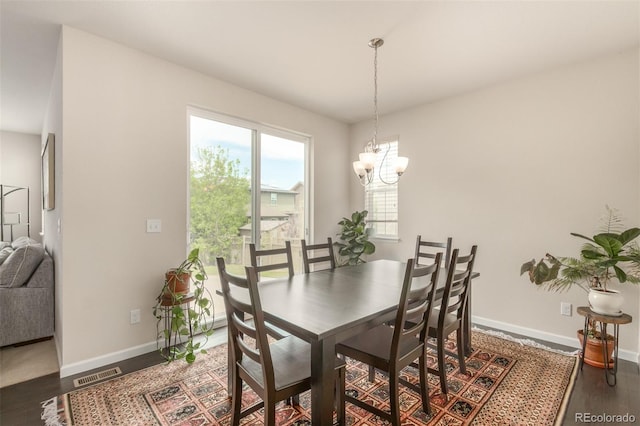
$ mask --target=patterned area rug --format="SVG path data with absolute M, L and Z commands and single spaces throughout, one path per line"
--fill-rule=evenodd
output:
M 422 411 L 419 395 L 401 385 L 402 425 L 560 425 L 572 386 L 577 368 L 577 357 L 564 355 L 476 331 L 471 336 L 474 351 L 467 361 L 467 375 L 460 374 L 456 357 L 447 358 L 448 397 L 440 393 L 438 377 L 429 374 L 429 384 L 432 415 L 428 416 Z M 193 365 L 180 362 L 155 366 L 53 398 L 43 403 L 43 418 L 47 425 L 175 425 L 183 426 L 208 425 L 229 425 L 230 418 L 226 387 L 226 344 L 210 349 L 209 354 L 200 356 Z M 387 379 L 380 374 L 373 383 L 369 383 L 367 366 L 348 360 L 347 373 L 347 392 L 387 409 L 388 392 Z M 280 403 L 277 413 L 277 425 L 309 425 L 310 391 L 300 397 L 301 408 L 297 409 Z M 347 403 L 347 424 L 357 426 L 389 424 L 378 417 Z M 261 411 L 243 420 L 244 425 L 262 424 Z M 417 382 L 417 370 L 409 368 L 404 371 L 406 380 Z M 258 398 L 253 392 L 245 391 L 243 403 L 250 404 Z M 429 363 L 436 365 L 435 354 L 430 352 Z M 455 342 L 451 340 L 447 342 L 449 350 L 455 350 Z

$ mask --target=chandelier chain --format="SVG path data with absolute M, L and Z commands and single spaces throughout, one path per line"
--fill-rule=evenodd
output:
M 378 148 L 377 144 L 378 122 L 379 117 L 378 115 L 377 96 L 378 92 L 377 75 L 378 77 L 377 66 L 377 62 L 378 46 L 377 43 L 374 47 L 374 99 L 373 97 L 374 105 L 374 126 L 373 147 L 373 151 L 376 152 Z

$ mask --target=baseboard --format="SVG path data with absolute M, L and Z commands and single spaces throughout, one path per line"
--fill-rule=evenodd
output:
M 157 343 L 154 341 L 147 343 L 97 357 L 70 364 L 60 366 L 60 377 L 62 378 L 70 376 L 107 365 L 115 363 L 157 350 Z
M 476 316 L 472 316 L 472 323 L 475 324 L 492 328 L 506 332 L 515 333 L 531 338 L 563 345 L 569 347 L 576 349 L 580 349 L 579 341 L 576 336 L 569 337 L 520 326 Z M 633 362 L 640 366 L 640 354 L 629 350 L 619 349 L 618 358 Z
M 74 363 L 60 366 L 60 377 L 63 378 L 118 362 L 157 350 L 165 344 L 163 340 L 149 342 L 144 344 L 92 358 Z M 226 342 L 227 337 L 226 333 L 214 333 L 214 336 L 210 337 L 207 347 Z M 226 325 L 226 317 L 221 317 L 214 320 L 214 328 L 218 329 Z M 58 353 L 58 360 L 63 358 Z M 56 344 L 57 349 L 61 345 Z
M 144 344 L 108 354 L 74 363 L 60 366 L 60 378 L 66 377 L 118 362 L 157 350 L 157 342 L 153 341 Z M 489 327 L 506 332 L 519 334 L 527 337 L 563 345 L 571 348 L 580 349 L 579 343 L 576 336 L 569 337 L 520 326 L 476 316 L 472 316 L 472 323 L 483 326 Z M 619 350 L 619 358 L 633 362 L 640 366 L 640 353 L 627 350 Z M 60 347 L 57 341 L 57 336 L 53 336 L 56 341 L 56 348 Z M 63 359 L 58 353 L 58 359 Z

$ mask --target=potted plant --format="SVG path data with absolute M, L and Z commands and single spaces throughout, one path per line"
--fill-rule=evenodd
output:
M 588 293 L 588 299 L 592 311 L 606 315 L 620 315 L 623 298 L 619 291 L 608 286 L 614 281 L 621 283 L 629 282 L 635 284 L 640 283 L 640 250 L 636 241 L 640 234 L 640 228 L 634 227 L 625 229 L 616 211 L 608 207 L 602 230 L 592 237 L 576 233 L 570 234 L 587 242 L 582 247 L 578 257 L 559 257 L 548 253 L 537 262 L 532 260 L 521 265 L 521 275 L 527 273 L 530 281 L 551 291 L 567 291 L 571 286 L 576 286 Z M 588 329 L 588 344 L 600 343 L 600 336 L 595 321 L 590 321 Z M 589 362 L 585 354 L 585 362 L 598 366 L 602 366 L 600 361 Z M 578 330 L 578 336 L 582 340 L 583 330 Z M 596 350 L 597 354 L 602 354 L 601 350 Z
M 205 286 L 207 275 L 204 265 L 199 257 L 199 249 L 195 247 L 178 267 L 169 269 L 166 273 L 164 284 L 157 298 L 156 304 L 153 308 L 153 313 L 157 320 L 158 340 L 158 346 L 163 338 L 166 345 L 158 350 L 167 361 L 182 359 L 191 364 L 196 358 L 196 353 L 206 353 L 204 347 L 213 330 L 213 313 L 214 309 L 211 294 Z M 197 342 L 193 338 L 197 335 L 202 335 L 204 339 Z
M 355 211 L 350 218 L 343 217 L 338 223 L 342 228 L 340 233 L 338 234 L 340 241 L 334 244 L 339 248 L 338 252 L 341 257 L 340 265 L 355 265 L 366 261 L 360 256 L 373 254 L 375 251 L 375 245 L 369 240 L 371 229 L 366 227 L 366 223 L 365 219 L 368 213 L 367 209 L 361 212 Z

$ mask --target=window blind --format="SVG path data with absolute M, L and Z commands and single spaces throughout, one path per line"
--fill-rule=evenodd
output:
M 365 208 L 369 211 L 367 221 L 372 229 L 374 238 L 398 238 L 398 187 L 397 183 L 391 184 L 387 184 L 383 182 L 396 182 L 398 178 L 394 168 L 394 162 L 398 155 L 398 140 L 378 144 L 381 150 L 377 153 L 373 177 L 371 182 L 365 186 Z

